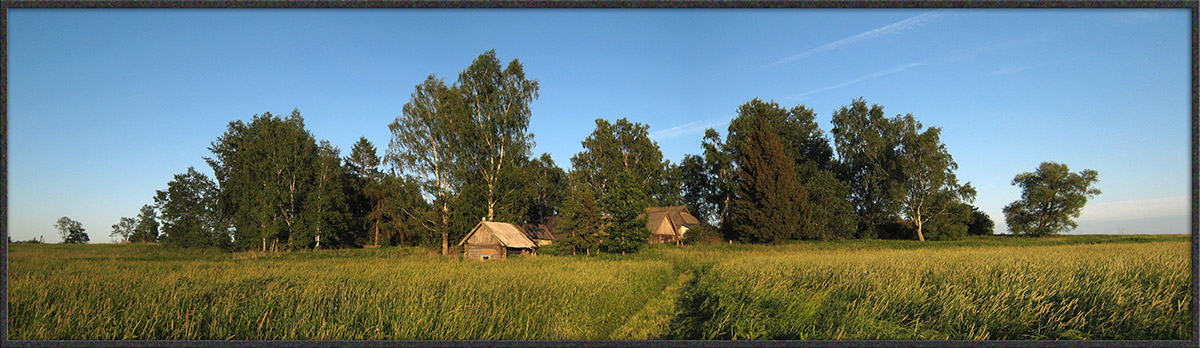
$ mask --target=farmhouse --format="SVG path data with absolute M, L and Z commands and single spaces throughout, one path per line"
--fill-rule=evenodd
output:
M 652 244 L 681 241 L 688 229 L 700 226 L 699 220 L 688 212 L 685 206 L 679 206 L 657 207 L 648 207 L 643 214 L 639 215 L 638 218 L 647 217 L 647 228 L 651 230 L 651 235 L 648 242 Z
M 553 234 L 555 225 L 553 216 L 543 224 L 532 224 L 525 226 L 523 230 L 526 232 L 528 238 L 534 241 L 538 247 L 551 244 L 558 237 Z
M 471 260 L 505 259 L 509 254 L 533 254 L 537 246 L 526 234 L 521 228 L 509 223 L 482 221 L 467 234 L 459 244 L 461 246 L 465 244 L 464 253 L 464 259 Z

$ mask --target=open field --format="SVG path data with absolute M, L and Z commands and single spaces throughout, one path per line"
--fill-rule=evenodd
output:
M 758 339 L 1192 339 L 1190 246 L 1188 236 L 1076 236 L 1043 238 L 977 237 L 958 242 L 852 241 L 782 245 L 655 246 L 635 256 L 569 257 L 536 256 L 489 262 L 464 262 L 416 248 L 387 248 L 258 255 L 244 253 L 182 252 L 155 245 L 9 245 L 9 339 L 17 339 Z

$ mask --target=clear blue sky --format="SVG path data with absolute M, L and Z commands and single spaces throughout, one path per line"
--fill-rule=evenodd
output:
M 704 127 L 724 132 L 738 105 L 757 97 L 790 107 L 801 103 L 814 109 L 827 133 L 832 111 L 858 97 L 883 106 L 888 116 L 911 113 L 926 125 L 943 128 L 943 141 L 959 165 L 958 178 L 978 188 L 977 205 L 992 216 L 1000 232 L 1006 231 L 1001 208 L 1020 197 L 1010 179 L 1046 160 L 1067 163 L 1072 170 L 1096 169 L 1103 194 L 1087 204 L 1078 233 L 1188 233 L 1191 45 L 1189 10 L 1060 9 L 1038 10 L 738 10 L 266 10 L 9 9 L 8 48 L 9 231 L 15 241 L 44 236 L 47 242 L 61 241 L 51 225 L 62 215 L 82 222 L 93 242 L 108 242 L 112 226 L 123 216 L 131 217 L 176 175 L 190 166 L 212 174 L 202 158 L 231 121 L 266 112 L 285 114 L 298 107 L 316 138 L 330 140 L 345 155 L 360 135 L 368 138 L 383 152 L 391 138 L 387 126 L 400 112 L 416 85 L 431 73 L 453 81 L 480 53 L 495 48 L 501 61 L 520 59 L 528 77 L 540 80 L 540 98 L 533 103 L 530 131 L 535 134 L 535 155 L 547 152 L 565 169 L 598 118 L 646 123 L 666 157 L 676 163 L 687 153 L 698 153 Z

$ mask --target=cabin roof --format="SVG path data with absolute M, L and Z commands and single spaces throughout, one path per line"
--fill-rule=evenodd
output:
M 699 226 L 701 222 L 695 217 L 687 212 L 686 206 L 681 205 L 679 206 L 655 207 L 648 207 L 643 214 L 639 215 L 638 218 L 647 217 L 647 227 L 655 234 L 666 234 L 675 235 L 681 226 L 685 226 L 692 228 Z M 661 224 L 662 219 L 669 220 L 672 230 L 670 231 L 659 231 L 654 229 Z
M 466 235 L 459 244 L 461 246 L 473 235 L 480 232 L 491 233 L 503 246 L 511 248 L 536 248 L 536 244 L 526 236 L 525 232 L 520 228 L 510 223 L 482 221 Z

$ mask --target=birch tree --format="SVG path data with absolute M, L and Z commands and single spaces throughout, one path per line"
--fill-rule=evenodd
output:
M 457 179 L 456 164 L 459 160 L 456 147 L 460 142 L 458 129 L 464 121 L 457 114 L 458 96 L 440 79 L 431 74 L 424 82 L 416 86 L 409 102 L 404 105 L 402 115 L 389 125 L 392 136 L 385 158 L 397 171 L 412 176 L 422 184 L 422 191 L 428 200 L 436 206 L 437 213 L 423 221 L 421 225 L 428 230 L 440 235 L 442 255 L 448 254 L 448 230 L 451 215 L 450 204 L 456 193 L 454 184 Z M 419 216 L 414 212 L 407 212 L 413 216 Z

